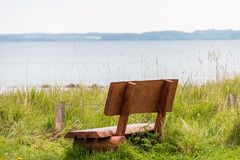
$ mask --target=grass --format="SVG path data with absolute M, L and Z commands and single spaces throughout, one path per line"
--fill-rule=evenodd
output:
M 107 117 L 103 115 L 103 110 L 107 93 L 107 89 L 95 87 L 89 88 L 82 86 L 65 90 L 58 88 L 48 88 L 39 90 L 34 88 L 24 90 L 20 89 L 0 94 L 0 160 L 23 159 L 45 160 L 54 159 L 62 159 L 66 160 L 77 159 L 147 159 L 240 159 L 240 113 L 237 108 L 229 108 L 226 103 L 227 95 L 232 92 L 240 96 L 240 77 L 236 77 L 230 80 L 224 80 L 214 83 L 209 83 L 199 86 L 188 84 L 179 86 L 176 95 L 173 111 L 167 115 L 162 143 L 158 143 L 155 139 L 153 134 L 139 135 L 131 138 L 125 143 L 121 145 L 117 151 L 99 152 L 91 152 L 82 148 L 72 148 L 72 141 L 61 137 L 54 140 L 51 138 L 54 120 L 54 107 L 58 101 L 66 101 L 65 118 L 65 129 L 61 132 L 63 134 L 70 130 L 115 125 L 117 121 L 117 117 Z M 130 123 L 137 122 L 153 122 L 155 118 L 155 113 L 148 115 L 135 115 L 130 117 Z

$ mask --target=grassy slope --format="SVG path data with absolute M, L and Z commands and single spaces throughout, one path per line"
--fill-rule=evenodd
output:
M 51 134 L 54 118 L 54 106 L 59 100 L 67 102 L 66 108 L 65 129 L 63 133 L 73 129 L 79 129 L 115 125 L 117 121 L 117 117 L 105 117 L 103 111 L 107 90 L 95 88 L 89 89 L 82 87 L 65 91 L 56 88 L 49 90 L 40 90 L 32 89 L 27 91 L 21 90 L 5 93 L 0 96 L 0 160 L 5 159 L 15 159 L 19 158 L 30 159 L 144 159 L 225 159 L 240 159 L 240 118 L 238 109 L 228 109 L 226 105 L 226 98 L 228 93 L 234 92 L 240 95 L 240 78 L 234 78 L 234 79 L 213 84 L 210 83 L 200 87 L 188 85 L 179 87 L 176 96 L 173 112 L 168 114 L 165 127 L 163 142 L 160 144 L 151 139 L 152 135 L 148 135 L 149 138 L 130 140 L 124 144 L 116 151 L 111 151 L 103 153 L 91 153 L 83 149 L 73 150 L 71 141 L 61 138 L 57 140 L 51 140 Z M 155 115 L 135 115 L 130 118 L 130 122 L 149 122 L 154 121 Z

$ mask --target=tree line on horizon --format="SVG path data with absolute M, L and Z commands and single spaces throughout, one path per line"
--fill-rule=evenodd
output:
M 213 30 L 200 30 L 189 33 L 188 32 L 176 31 L 157 31 L 153 32 L 135 33 L 79 33 L 62 33 L 58 34 L 44 33 L 40 33 L 18 34 L 0 34 L 0 42 L 23 41 L 143 41 L 166 40 L 233 40 L 240 39 L 240 30 L 217 30 L 211 29 Z

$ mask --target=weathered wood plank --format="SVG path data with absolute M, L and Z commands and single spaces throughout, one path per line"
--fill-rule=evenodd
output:
M 171 82 L 169 85 L 170 85 L 168 89 L 165 103 L 166 112 L 171 112 L 172 110 L 172 108 L 176 92 L 178 83 L 178 80 L 165 80 L 165 83 L 164 84 L 168 82 L 168 83 Z M 161 101 L 160 104 L 161 106 Z
M 158 108 L 160 104 L 160 97 L 162 89 L 164 82 L 164 80 L 153 80 L 149 81 L 130 81 L 136 84 L 136 88 L 133 97 L 131 108 L 129 114 L 142 113 L 147 113 L 158 112 Z M 124 101 L 124 96 L 126 87 L 128 82 L 113 82 L 110 84 L 108 96 L 106 103 L 105 108 L 104 114 L 111 116 L 116 115 L 120 115 L 121 113 L 121 109 L 123 105 Z M 166 111 L 171 110 L 172 105 L 170 105 L 173 101 L 175 93 L 174 88 L 171 93 L 169 93 L 170 98 L 169 99 L 168 106 L 171 106 Z M 173 86 L 177 86 L 177 82 L 179 81 L 174 79 L 170 81 L 173 81 L 175 85 Z
M 68 132 L 65 136 L 65 138 L 79 138 L 83 139 L 92 138 L 104 138 L 114 136 L 116 135 L 116 132 L 117 126 L 113 126 L 109 127 L 97 128 L 92 129 L 80 130 L 72 131 Z M 125 133 L 125 135 L 133 134 L 135 133 L 147 131 L 153 131 L 154 129 L 154 124 L 141 123 L 139 124 L 131 124 L 127 125 Z

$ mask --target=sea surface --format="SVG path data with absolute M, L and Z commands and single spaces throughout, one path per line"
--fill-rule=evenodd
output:
M 226 77 L 230 77 L 240 72 L 240 40 L 225 40 L 209 41 L 121 41 L 99 42 L 18 42 L 0 43 L 0 88 L 15 87 L 40 86 L 44 84 L 55 85 L 66 85 L 70 83 L 79 83 L 87 85 L 97 84 L 100 85 L 106 85 L 112 81 L 139 80 L 169 78 L 176 78 L 180 79 L 180 83 L 204 83 L 208 81 L 214 81 Z

